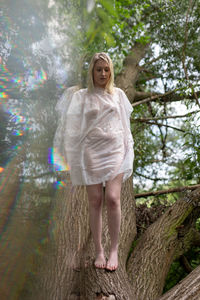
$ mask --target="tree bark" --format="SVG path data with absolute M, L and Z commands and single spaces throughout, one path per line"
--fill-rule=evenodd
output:
M 116 80 L 115 79 L 116 84 L 119 88 L 123 89 L 127 96 L 131 103 L 135 98 L 136 92 L 135 88 L 135 84 L 137 80 L 139 74 L 141 70 L 139 66 L 139 63 L 144 56 L 147 49 L 149 45 L 148 44 L 144 45 L 142 44 L 136 43 L 132 50 L 131 54 L 126 57 L 124 63 L 124 67 L 121 73 L 117 75 Z
M 141 300 L 146 300 L 144 299 L 152 300 L 156 299 L 161 295 L 169 268 L 175 256 L 176 250 L 179 246 L 179 238 L 178 231 L 179 227 L 185 220 L 193 210 L 196 205 L 197 205 L 200 198 L 200 188 L 190 193 L 185 192 L 185 196 L 174 204 L 170 209 L 153 224 L 147 229 L 138 242 L 128 262 L 127 269 L 132 286 L 136 294 L 136 299 Z
M 199 300 L 200 298 L 200 266 L 197 267 L 197 268 L 193 270 L 190 274 L 177 285 L 170 290 L 170 291 L 166 293 L 161 297 L 157 300 L 186 300 L 184 299 L 193 300 Z
M 114 272 L 94 268 L 94 248 L 89 228 L 87 195 L 84 187 L 73 187 L 67 175 L 67 185 L 65 189 L 57 192 L 52 209 L 51 220 L 54 220 L 50 230 L 53 242 L 41 271 L 39 272 L 40 276 L 40 287 L 36 286 L 37 291 L 31 299 L 47 300 L 73 300 L 78 299 L 91 300 L 96 299 L 135 300 L 156 300 L 161 295 L 167 273 L 178 249 L 180 254 L 179 227 L 193 210 L 200 197 L 200 189 L 187 194 L 183 199 L 178 201 L 162 216 L 152 225 L 147 230 L 140 239 L 130 256 L 130 249 L 136 235 L 135 212 L 135 206 L 133 196 L 132 179 L 127 180 L 123 185 L 121 194 L 122 198 L 122 221 L 119 251 L 119 268 Z M 106 256 L 108 256 L 109 240 L 108 229 L 106 219 L 106 211 L 104 206 L 103 213 L 103 242 L 105 249 Z
M 36 287 L 38 292 L 33 295 L 32 299 L 48 300 L 83 299 L 85 300 L 100 299 L 104 296 L 109 296 L 113 295 L 114 299 L 134 299 L 134 294 L 127 277 L 126 268 L 126 260 L 136 233 L 135 210 L 135 205 L 133 196 L 132 177 L 122 185 L 122 216 L 119 255 L 120 268 L 115 272 L 110 272 L 94 268 L 94 249 L 89 228 L 87 195 L 85 187 L 72 187 L 69 177 L 67 175 L 67 185 L 66 189 L 57 193 L 52 211 L 53 213 L 51 217 L 55 221 L 51 226 L 51 232 L 53 240 L 53 246 L 48 254 L 48 259 L 45 261 L 46 267 L 42 266 L 42 271 L 39 272 L 41 277 L 40 288 Z M 103 220 L 103 240 L 106 256 L 108 256 L 109 240 L 105 206 L 104 205 Z
M 181 192 L 185 190 L 194 190 L 200 187 L 200 184 L 198 184 L 196 185 L 186 186 L 174 188 L 166 190 L 164 190 L 152 191 L 143 193 L 135 194 L 135 198 L 139 198 L 152 196 L 156 196 L 164 194 L 179 192 Z

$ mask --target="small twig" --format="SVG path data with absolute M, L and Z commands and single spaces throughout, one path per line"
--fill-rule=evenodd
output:
M 176 130 L 181 132 L 185 132 L 186 131 L 179 128 L 172 126 L 161 123 L 146 121 L 142 121 L 140 122 L 145 122 L 146 124 L 160 126 L 161 127 L 162 126 Z M 136 121 L 134 119 L 132 120 L 131 118 L 131 121 Z
M 155 58 L 154 58 L 151 60 L 145 63 L 141 66 L 140 67 L 140 68 L 144 68 L 143 67 L 151 64 L 161 59 L 164 55 L 165 54 L 162 54 L 160 55 Z
M 138 173 L 140 172 L 135 171 L 135 173 L 136 175 L 144 178 L 152 181 L 162 181 L 160 180 L 164 181 L 162 180 L 167 180 L 167 178 L 153 178 L 145 175 L 143 174 Z
M 183 115 L 167 116 L 163 117 L 149 118 L 136 118 L 132 120 L 134 121 L 144 122 L 149 121 L 160 120 L 171 119 L 180 118 L 184 118 L 196 113 L 200 112 L 200 110 L 196 110 L 198 111 L 193 111 Z

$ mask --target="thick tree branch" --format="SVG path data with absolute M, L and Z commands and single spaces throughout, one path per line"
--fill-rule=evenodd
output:
M 150 92 L 136 91 L 135 94 L 135 99 L 133 100 L 137 101 L 143 99 L 147 99 L 145 98 L 151 97 L 157 95 L 155 96 L 159 95 L 156 93 Z
M 185 220 L 181 225 L 177 227 L 177 236 L 179 243 L 176 248 L 176 250 L 174 254 L 174 260 L 181 259 L 179 258 L 190 249 L 195 246 L 199 246 L 200 233 L 196 228 L 196 222 L 199 217 L 200 213 L 200 207 L 196 207 L 192 212 Z
M 134 196 L 135 198 L 139 198 L 146 197 L 144 198 L 151 196 L 156 196 L 164 194 L 180 192 L 183 192 L 185 190 L 194 190 L 200 187 L 200 184 L 196 184 L 198 185 L 187 186 L 179 187 L 166 190 L 152 191 L 143 193 L 135 194 Z
M 139 101 L 132 103 L 132 106 L 135 107 L 139 105 L 144 104 L 148 102 L 154 101 L 158 99 L 161 101 L 169 102 L 180 101 L 186 99 L 194 99 L 200 95 L 200 91 L 195 92 L 195 96 L 194 93 L 194 92 L 190 95 L 184 94 L 186 93 L 182 93 L 178 94 L 174 92 L 179 91 L 181 90 L 180 89 L 176 89 L 167 92 L 163 94 L 158 94 L 154 96 L 150 97 L 147 98 L 140 101 Z
M 200 197 L 200 188 L 190 193 L 185 192 L 185 196 L 168 209 L 166 213 L 159 218 L 156 222 L 149 227 L 139 240 L 128 261 L 127 270 L 131 282 L 133 287 L 136 292 L 136 299 L 157 299 L 162 293 L 163 288 L 168 271 L 173 260 L 176 249 L 179 245 L 178 233 L 177 230 L 178 228 L 192 212 L 199 201 Z
M 135 107 L 142 104 L 149 102 L 153 100 L 158 100 L 156 99 L 162 98 L 168 95 L 172 94 L 177 90 L 174 90 L 170 91 L 166 92 L 168 93 L 163 94 L 159 94 L 152 96 L 149 97 L 140 101 L 133 103 L 132 106 Z
M 139 63 L 144 56 L 147 49 L 149 45 L 148 44 L 144 45 L 139 43 L 136 43 L 133 48 L 131 54 L 129 55 L 125 58 L 123 71 L 117 75 L 115 82 L 118 87 L 123 89 L 130 101 L 133 102 L 134 98 L 135 98 L 135 87 L 134 87 L 138 77 L 140 66 L 139 68 Z
M 191 272 L 188 276 L 175 286 L 168 292 L 166 293 L 161 297 L 157 300 L 186 300 L 184 299 L 193 300 L 197 300 L 199 299 L 200 291 L 200 266 L 199 266 Z

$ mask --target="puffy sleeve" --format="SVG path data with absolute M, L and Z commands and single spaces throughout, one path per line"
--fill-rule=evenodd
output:
M 68 160 L 71 162 L 73 159 L 73 162 L 76 161 L 77 157 L 75 159 L 75 153 L 80 151 L 79 150 L 80 140 L 83 134 L 82 132 L 83 130 L 83 124 L 82 126 L 83 120 L 83 97 L 80 92 L 78 92 L 74 94 L 72 98 L 66 114 L 65 116 L 66 118 L 65 134 L 64 143 L 65 149 L 67 153 L 68 157 Z
M 123 104 L 128 118 L 130 118 L 132 111 L 133 113 L 133 108 L 129 100 L 123 90 L 120 89 L 121 99 L 122 104 Z
M 85 120 L 84 113 L 85 93 L 84 89 L 74 93 L 72 98 L 66 114 L 66 124 L 64 136 L 64 148 L 66 160 L 70 170 L 70 174 L 71 180 L 74 185 L 79 184 L 83 182 L 82 173 L 82 142 L 86 132 Z
M 124 126 L 126 134 L 127 141 L 129 145 L 129 149 L 130 148 L 132 147 L 134 143 L 131 131 L 131 125 L 130 121 L 131 113 L 133 112 L 133 108 L 129 100 L 123 90 L 119 89 L 120 95 L 121 114 L 122 122 Z
M 56 149 L 59 154 L 63 156 L 64 154 L 64 137 L 66 125 L 66 115 L 72 99 L 74 93 L 78 90 L 78 86 L 74 86 L 65 90 L 56 105 L 55 110 L 57 112 L 58 118 L 57 128 L 55 134 L 53 142 L 53 146 L 55 150 Z

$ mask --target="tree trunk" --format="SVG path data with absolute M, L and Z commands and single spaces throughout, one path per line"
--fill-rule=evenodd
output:
M 171 263 L 176 253 L 176 250 L 180 248 L 180 242 L 178 234 L 178 230 L 181 224 L 183 224 L 187 217 L 193 210 L 200 197 L 200 189 L 187 194 L 183 199 L 178 201 L 163 215 L 152 225 L 145 232 L 130 255 L 130 249 L 136 235 L 135 210 L 135 206 L 133 197 L 132 178 L 126 181 L 122 187 L 122 220 L 119 251 L 119 268 L 114 272 L 94 268 L 94 249 L 89 228 L 88 211 L 88 203 L 85 187 L 72 187 L 69 177 L 67 176 L 67 186 L 65 190 L 58 191 L 54 203 L 51 219 L 53 222 L 50 230 L 53 241 L 53 246 L 51 246 L 45 264 L 39 272 L 40 282 L 40 288 L 36 287 L 37 291 L 31 299 L 47 300 L 71 300 L 76 299 L 91 300 L 96 299 L 135 300 L 156 300 L 161 295 L 165 279 Z M 109 239 L 105 208 L 104 206 L 103 217 L 103 243 L 105 248 L 106 256 L 108 255 Z
M 117 299 L 133 299 L 134 295 L 128 280 L 126 269 L 126 261 L 133 241 L 136 234 L 135 209 L 135 205 L 133 197 L 132 181 L 131 177 L 122 187 L 122 216 L 119 257 L 120 267 L 115 273 L 94 268 L 94 249 L 89 228 L 88 209 L 88 201 L 85 187 L 72 187 L 69 177 L 67 175 L 67 186 L 65 190 L 58 191 L 55 200 L 53 209 L 51 219 L 55 220 L 51 226 L 51 231 L 53 239 L 53 247 L 51 247 L 51 253 L 48 253 L 48 259 L 45 260 L 46 268 L 42 272 L 42 276 L 41 285 L 37 296 L 34 294 L 32 299 L 56 300 L 75 299 L 101 299 L 99 295 L 113 295 Z M 109 240 L 105 206 L 104 204 L 103 213 L 103 242 L 105 249 L 105 254 L 108 256 Z
M 148 47 L 148 45 L 147 45 L 136 43 L 134 47 L 132 49 L 131 54 L 126 57 L 124 63 L 124 67 L 122 71 L 117 77 L 115 81 L 117 86 L 122 89 L 123 89 L 127 96 L 132 103 L 134 99 L 136 94 L 135 86 L 136 80 L 137 82 L 138 75 L 141 70 L 140 71 L 139 63 L 144 56 L 145 52 Z

